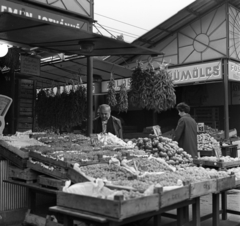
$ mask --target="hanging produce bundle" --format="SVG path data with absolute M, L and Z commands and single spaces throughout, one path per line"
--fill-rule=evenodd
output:
M 86 120 L 87 112 L 87 98 L 86 89 L 83 85 L 78 85 L 76 89 L 74 84 L 72 80 L 73 85 L 70 91 L 67 90 L 67 84 L 64 88 L 63 92 L 60 95 L 59 88 L 57 93 L 54 95 L 53 89 L 47 90 L 41 90 L 38 94 L 36 109 L 38 127 L 41 129 L 58 129 L 67 128 L 75 126 L 81 125 L 84 120 Z
M 118 105 L 117 105 L 119 113 L 120 112 L 127 112 L 128 108 L 128 95 L 126 85 L 126 83 L 122 83 L 120 86 L 120 89 L 118 97 Z
M 174 86 L 172 79 L 167 70 L 164 66 L 160 65 L 160 69 L 155 69 L 149 62 L 148 67 L 145 71 L 141 62 L 138 62 L 137 66 L 133 73 L 131 80 L 131 101 L 134 106 L 140 106 L 149 110 L 153 110 L 156 112 L 161 112 L 174 107 L 176 103 L 176 98 Z
M 113 75 L 111 72 L 110 80 L 108 84 L 108 88 L 107 99 L 109 105 L 113 107 L 117 105 L 117 102 L 115 90 L 115 82 L 113 76 Z

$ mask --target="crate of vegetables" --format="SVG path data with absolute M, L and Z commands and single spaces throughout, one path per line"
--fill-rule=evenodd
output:
M 172 205 L 178 203 L 182 201 L 187 200 L 190 198 L 190 192 L 189 185 L 186 186 L 178 187 L 177 187 L 173 189 L 165 191 L 164 190 L 161 194 L 160 201 L 160 208 Z
M 126 218 L 130 217 L 144 213 L 154 211 L 159 211 L 159 195 L 158 193 L 146 196 L 144 196 L 139 193 L 139 196 L 133 196 L 134 191 L 124 191 L 124 195 L 117 195 L 112 199 L 103 198 L 74 194 L 63 192 L 58 192 L 57 197 L 57 206 L 70 208 L 76 210 L 88 212 L 94 214 L 105 216 L 117 220 L 122 220 Z
M 205 195 L 216 192 L 217 190 L 217 180 L 213 179 L 211 180 L 209 180 L 197 182 L 190 184 L 190 198 L 193 198 Z
M 228 177 L 225 177 L 217 179 L 217 192 L 219 192 L 230 189 L 234 188 L 236 186 L 235 179 L 235 175 L 232 175 Z

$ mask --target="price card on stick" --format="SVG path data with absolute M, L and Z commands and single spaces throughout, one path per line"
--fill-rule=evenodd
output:
M 216 156 L 218 160 L 219 160 L 222 155 L 222 152 L 220 146 L 216 145 L 213 147 L 213 148 Z
M 9 97 L 2 95 L 0 95 L 0 135 L 2 135 L 2 133 L 5 127 L 5 117 L 9 109 L 12 102 L 12 99 Z

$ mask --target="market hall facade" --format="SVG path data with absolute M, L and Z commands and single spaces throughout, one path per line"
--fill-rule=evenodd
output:
M 124 60 L 117 57 L 111 57 L 107 59 L 110 62 L 124 65 L 133 70 L 138 59 L 146 65 L 150 61 L 156 69 L 163 61 L 168 65 L 169 71 L 172 76 L 176 88 L 177 102 L 186 101 L 192 108 L 191 113 L 198 122 L 203 122 L 213 128 L 228 131 L 235 128 L 240 132 L 240 122 L 239 118 L 240 108 L 240 92 L 239 88 L 240 74 L 240 5 L 234 1 L 224 1 L 220 2 L 212 1 L 205 3 L 201 1 L 196 1 L 134 41 L 133 43 L 157 50 L 164 53 L 164 57 L 160 56 L 150 58 L 146 56 L 134 57 L 127 56 Z M 176 110 L 171 110 L 157 115 L 153 121 L 161 126 L 166 131 L 176 126 L 178 116 Z M 149 121 L 148 123 L 154 123 Z

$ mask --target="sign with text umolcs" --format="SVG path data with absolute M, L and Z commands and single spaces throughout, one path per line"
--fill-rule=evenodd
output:
M 192 65 L 184 67 L 171 68 L 168 70 L 173 79 L 173 83 L 177 85 L 179 84 L 194 83 L 206 82 L 214 80 L 218 80 L 222 79 L 222 66 L 221 61 L 218 61 L 214 62 L 206 63 L 202 64 Z

